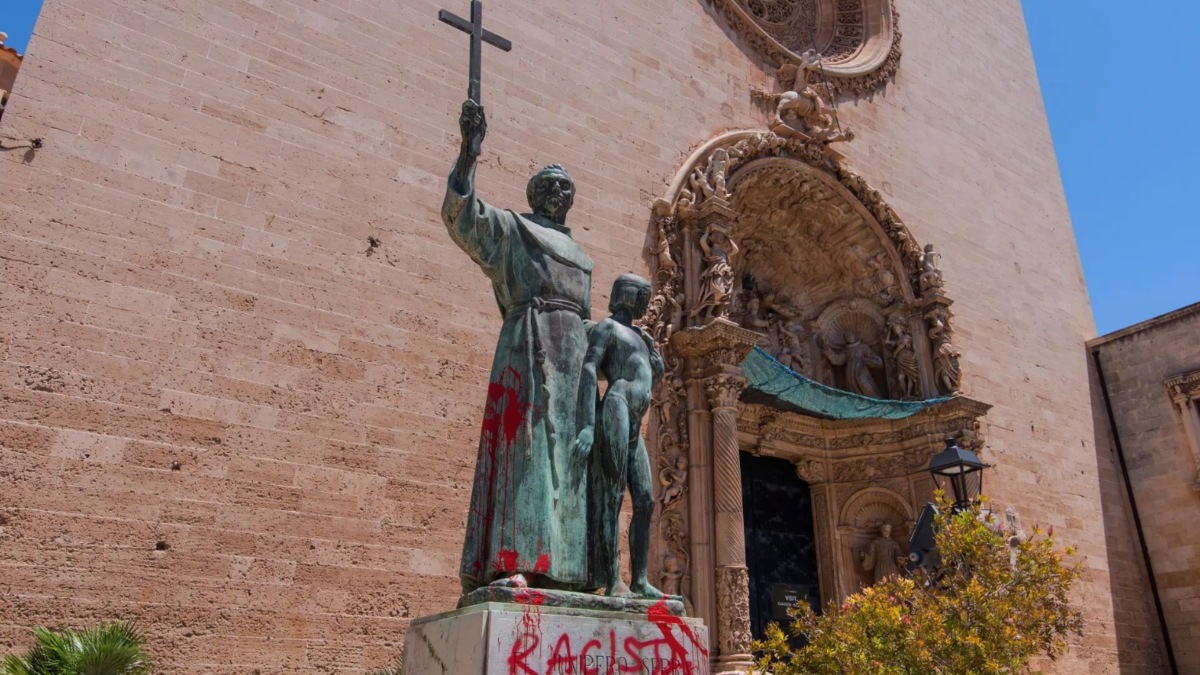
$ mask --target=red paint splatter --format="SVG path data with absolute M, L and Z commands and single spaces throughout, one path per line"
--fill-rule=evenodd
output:
M 544 574 L 549 572 L 550 568 L 550 558 L 548 554 L 543 553 L 538 556 L 532 572 Z
M 706 670 L 709 651 L 682 618 L 670 614 L 666 600 L 662 599 L 655 603 L 647 612 L 647 619 L 659 629 L 662 638 L 643 642 L 630 637 L 625 640 L 626 653 L 637 654 L 647 647 L 654 647 L 657 656 L 659 647 L 667 647 L 667 654 L 656 661 L 654 673 L 661 674 L 680 672 L 684 675 L 696 675 Z M 693 663 L 689 657 L 689 650 L 675 634 L 676 628 L 701 655 L 700 664 Z
M 516 603 L 537 606 L 541 606 L 545 604 L 546 596 L 544 592 L 536 589 L 523 588 L 515 591 L 512 597 Z
M 497 554 L 497 557 L 493 565 L 494 570 L 503 574 L 518 572 L 519 566 L 519 561 L 518 552 L 514 549 L 500 549 Z
M 529 666 L 527 659 L 539 647 L 541 632 L 541 619 L 540 610 L 533 608 L 527 608 L 517 629 L 514 642 L 508 658 L 509 675 L 539 675 L 536 669 Z
M 506 446 L 511 445 L 515 440 L 527 413 L 532 406 L 522 396 L 522 376 L 511 366 L 503 369 L 497 380 L 489 384 L 487 399 L 481 433 L 485 443 L 496 446 L 502 438 Z

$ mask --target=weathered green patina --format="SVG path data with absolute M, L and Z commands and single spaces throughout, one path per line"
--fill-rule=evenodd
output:
M 641 422 L 650 405 L 652 388 L 663 375 L 663 361 L 651 337 L 631 322 L 644 316 L 651 292 L 650 283 L 642 277 L 626 273 L 617 278 L 611 291 L 609 309 L 613 315 L 588 330 L 588 352 L 583 365 L 581 414 L 585 417 L 576 444 L 576 455 L 592 454 L 588 521 L 592 585 L 604 588 L 608 597 L 633 594 L 643 598 L 660 598 L 664 595 L 647 581 L 647 564 L 650 526 L 654 503 L 652 479 L 645 441 L 641 434 Z M 632 579 L 628 589 L 621 584 L 618 543 L 620 509 L 627 487 L 631 496 L 633 511 L 629 534 Z M 609 382 L 603 398 L 596 406 L 598 374 Z
M 756 347 L 742 361 L 741 370 L 748 379 L 747 392 L 741 396 L 743 400 L 755 401 L 764 396 L 778 409 L 798 411 L 819 417 L 837 420 L 868 419 L 903 419 L 946 401 L 951 397 L 936 398 L 919 401 L 901 401 L 871 398 L 825 385 L 810 379 L 786 367 L 760 348 Z
M 467 100 L 461 115 L 462 147 L 450 179 L 441 215 L 453 240 L 477 263 L 490 281 L 503 319 L 490 376 L 460 573 L 465 593 L 487 583 L 577 590 L 587 585 L 586 501 L 588 474 L 587 459 L 572 453 L 579 426 L 580 380 L 587 343 L 584 320 L 589 316 L 592 262 L 572 238 L 564 219 L 573 202 L 574 185 L 561 166 L 546 167 L 530 180 L 527 195 L 533 213 L 525 214 L 494 208 L 475 196 L 475 162 L 487 127 L 482 107 Z

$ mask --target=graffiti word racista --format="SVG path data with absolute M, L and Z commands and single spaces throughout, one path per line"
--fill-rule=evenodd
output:
M 683 640 L 691 638 L 688 634 L 676 635 L 671 626 L 656 624 L 662 634 L 645 640 L 632 636 L 618 637 L 615 630 L 610 630 L 606 637 L 573 643 L 571 634 L 563 633 L 548 636 L 536 635 L 529 631 L 519 631 L 508 658 L 509 675 L 612 675 L 634 673 L 646 675 L 704 675 L 707 671 L 707 658 L 696 664 Z M 548 657 L 541 648 L 543 636 L 549 638 L 544 644 L 554 645 Z

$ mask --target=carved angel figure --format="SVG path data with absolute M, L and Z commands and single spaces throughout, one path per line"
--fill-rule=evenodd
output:
M 728 149 L 719 148 L 712 153 L 705 169 L 696 169 L 689 179 L 689 184 L 692 189 L 691 192 L 706 199 L 713 198 L 727 199 L 729 195 L 726 188 L 726 172 L 728 167 L 729 157 Z
M 667 553 L 663 559 L 663 566 L 661 588 L 664 593 L 669 596 L 680 596 L 681 584 L 683 573 L 680 568 L 679 560 L 674 555 Z
M 938 265 L 940 254 L 936 253 L 932 244 L 927 244 L 921 257 L 921 272 L 919 282 L 920 289 L 922 293 L 940 290 L 944 284 L 943 277 Z
M 727 227 L 712 223 L 700 239 L 699 243 L 702 250 L 705 267 L 701 275 L 700 284 L 700 296 L 695 308 L 688 315 L 701 316 L 710 319 L 721 317 L 733 289 L 734 275 L 731 261 L 739 250 Z
M 686 490 L 686 476 L 688 463 L 686 457 L 681 454 L 676 457 L 673 465 L 668 465 L 662 468 L 659 473 L 659 480 L 662 490 L 660 499 L 663 510 L 670 509 L 683 495 Z
M 936 380 L 941 391 L 946 394 L 952 394 L 957 391 L 961 377 L 959 362 L 960 353 L 953 346 L 950 332 L 946 322 L 947 318 L 943 310 L 938 310 L 929 316 L 930 325 L 929 337 L 933 345 L 933 362 Z
M 675 331 L 682 328 L 683 318 L 683 307 L 684 297 L 682 293 L 677 293 L 673 291 L 672 283 L 667 282 L 658 296 L 661 300 L 662 308 L 657 321 L 652 331 L 661 350 L 668 344 Z
M 911 334 L 902 316 L 896 315 L 889 322 L 889 331 L 887 343 L 896 371 L 897 380 L 900 390 L 899 395 L 903 398 L 910 398 L 916 396 L 919 382 L 919 365 Z
M 657 257 L 657 276 L 661 279 L 668 279 L 674 276 L 677 269 L 677 265 L 670 255 L 670 240 L 665 230 L 665 223 L 664 219 L 659 219 L 657 226 L 657 230 L 658 236 L 656 244 L 651 248 L 650 252 Z

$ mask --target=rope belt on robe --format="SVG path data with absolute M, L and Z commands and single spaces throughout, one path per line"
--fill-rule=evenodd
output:
M 540 375 L 543 383 L 546 378 L 544 371 L 545 365 L 545 352 L 541 347 L 541 338 L 537 324 L 533 318 L 534 312 L 553 311 L 570 311 L 583 318 L 583 308 L 575 302 L 567 299 L 534 297 L 527 301 L 508 307 L 505 313 L 506 318 L 519 312 L 525 313 L 525 326 L 528 333 L 532 338 L 528 343 L 527 356 L 530 367 L 528 371 L 535 381 L 531 383 L 531 391 L 536 392 L 543 411 L 548 411 L 548 403 L 549 394 L 545 389 L 543 384 L 536 381 L 536 377 Z M 555 464 L 553 446 L 557 433 L 552 416 L 546 415 L 548 437 L 551 441 L 550 463 L 553 485 L 556 490 L 559 482 L 558 468 Z M 533 438 L 533 426 L 532 419 L 525 426 L 526 443 L 525 460 L 532 459 Z

